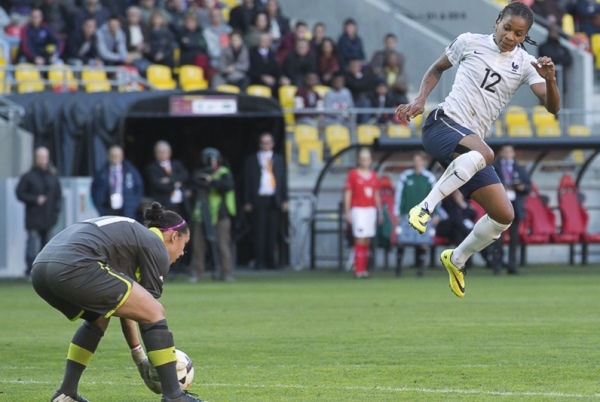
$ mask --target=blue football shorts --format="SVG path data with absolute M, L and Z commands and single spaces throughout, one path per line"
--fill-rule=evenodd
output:
M 473 131 L 457 123 L 449 117 L 444 114 L 443 110 L 438 108 L 433 110 L 429 115 L 426 120 L 422 130 L 422 140 L 425 150 L 441 164 L 445 169 L 451 163 L 458 144 L 467 135 L 476 135 Z M 488 165 L 478 172 L 466 183 L 460 189 L 461 193 L 467 198 L 476 190 L 492 184 L 501 183 L 497 173 L 492 165 Z

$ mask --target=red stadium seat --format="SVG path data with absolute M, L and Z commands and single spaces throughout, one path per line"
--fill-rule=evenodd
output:
M 587 264 L 587 245 L 591 243 L 600 243 L 600 233 L 587 233 L 587 227 L 589 220 L 589 214 L 581 201 L 578 194 L 577 187 L 573 179 L 570 175 L 566 174 L 561 179 L 558 190 L 558 201 L 562 222 L 561 232 L 564 234 L 569 234 L 577 237 L 582 244 L 582 263 Z

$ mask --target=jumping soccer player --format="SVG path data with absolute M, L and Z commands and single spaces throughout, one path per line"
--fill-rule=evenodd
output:
M 556 114 L 560 106 L 560 96 L 556 83 L 554 62 L 548 57 L 535 58 L 526 52 L 523 42 L 535 45 L 528 34 L 534 20 L 533 13 L 529 7 L 519 2 L 512 2 L 501 11 L 496 21 L 495 32 L 489 35 L 466 33 L 459 35 L 430 67 L 423 77 L 418 95 L 412 103 L 399 105 L 395 112 L 400 120 L 409 120 L 422 113 L 428 96 L 439 81 L 444 71 L 454 66 L 458 66 L 454 84 L 449 94 L 439 107 L 431 112 L 424 125 L 422 135 L 424 148 L 447 169 L 425 199 L 409 211 L 408 218 L 411 225 L 420 233 L 424 233 L 432 211 L 442 199 L 457 189 L 480 204 L 487 213 L 475 225 L 468 237 L 454 249 L 444 250 L 440 257 L 443 265 L 449 271 L 451 289 L 459 297 L 465 297 L 464 266 L 467 259 L 493 242 L 511 225 L 514 215 L 513 208 L 496 172 L 491 165 L 495 154 L 483 140 L 488 129 L 521 85 L 527 84 L 550 113 Z

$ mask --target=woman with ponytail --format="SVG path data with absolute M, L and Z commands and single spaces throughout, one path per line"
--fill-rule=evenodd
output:
M 466 33 L 459 35 L 425 73 L 417 96 L 413 102 L 399 105 L 395 112 L 400 120 L 409 120 L 423 113 L 427 97 L 439 81 L 443 72 L 452 67 L 457 66 L 455 81 L 449 94 L 428 117 L 423 127 L 422 138 L 425 150 L 441 163 L 446 170 L 425 199 L 409 211 L 408 218 L 411 225 L 420 233 L 424 233 L 432 211 L 442 199 L 459 189 L 466 198 L 472 198 L 484 208 L 486 213 L 476 224 L 465 240 L 455 248 L 443 251 L 440 258 L 450 277 L 450 288 L 461 299 L 465 295 L 464 268 L 467 259 L 493 242 L 511 225 L 514 215 L 512 204 L 496 172 L 491 165 L 494 159 L 494 152 L 483 140 L 491 125 L 511 99 L 521 85 L 527 85 L 550 113 L 556 114 L 560 106 L 560 96 L 556 83 L 554 62 L 548 57 L 535 58 L 525 51 L 524 42 L 535 45 L 528 34 L 534 20 L 532 10 L 521 2 L 512 2 L 502 10 L 496 21 L 494 34 L 478 34 Z
M 171 264 L 183 254 L 183 250 L 190 237 L 189 225 L 177 213 L 166 210 L 158 203 L 154 202 L 144 213 L 145 227 L 133 219 L 117 216 L 103 216 L 74 224 L 56 235 L 42 250 L 33 263 L 32 284 L 38 295 L 72 321 L 82 318 L 84 322 L 75 333 L 68 350 L 66 368 L 62 384 L 51 398 L 52 402 L 87 402 L 85 398 L 78 394 L 78 384 L 108 326 L 111 315 L 120 318 L 122 331 L 130 349 L 134 361 L 142 378 L 149 389 L 158 394 L 162 394 L 162 401 L 194 402 L 198 399 L 182 391 L 178 382 L 174 341 L 167 324 L 165 310 L 157 300 L 162 294 L 164 280 Z M 150 363 L 154 366 L 160 380 L 160 384 L 150 379 Z M 137 326 L 148 354 L 141 347 Z

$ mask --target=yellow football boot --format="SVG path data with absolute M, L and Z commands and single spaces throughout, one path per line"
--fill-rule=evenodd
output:
M 466 273 L 464 269 L 460 269 L 454 265 L 451 261 L 451 257 L 454 249 L 447 249 L 441 253 L 440 259 L 443 266 L 448 270 L 449 276 L 450 287 L 453 293 L 458 297 L 463 298 L 465 294 L 465 287 L 464 276 Z

